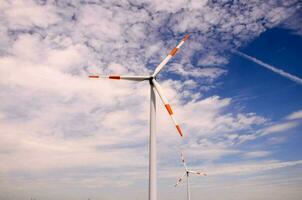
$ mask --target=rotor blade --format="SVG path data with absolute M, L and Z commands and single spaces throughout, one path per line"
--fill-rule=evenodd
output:
M 155 77 L 168 62 L 177 52 L 179 49 L 189 37 L 189 35 L 185 35 L 185 36 L 177 46 L 171 50 L 169 54 L 156 68 L 152 76 Z
M 181 160 L 186 170 L 187 172 L 188 170 L 188 169 L 184 159 L 183 153 L 181 153 Z
M 175 187 L 179 185 L 183 180 L 186 175 L 186 172 L 183 176 L 179 177 L 175 185 L 174 184 Z
M 89 78 L 96 79 L 103 78 L 107 79 L 122 80 L 140 81 L 148 80 L 149 78 L 149 76 L 121 76 L 115 75 L 107 76 L 93 75 L 89 75 Z
M 155 88 L 159 95 L 167 110 L 173 121 L 175 125 L 177 130 L 181 137 L 183 136 L 182 130 L 181 129 L 173 115 L 173 112 L 170 105 L 169 105 L 168 101 L 164 95 L 161 87 L 155 79 L 152 79 L 152 83 L 154 84 Z
M 201 176 L 207 176 L 207 174 L 203 172 L 199 171 L 191 171 L 190 169 L 189 173 L 191 173 Z

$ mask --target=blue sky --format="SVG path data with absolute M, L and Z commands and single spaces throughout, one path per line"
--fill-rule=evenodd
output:
M 147 199 L 148 162 L 149 88 L 148 83 L 134 83 L 125 81 L 89 80 L 87 74 L 114 74 L 149 75 L 156 66 L 188 32 L 191 37 L 164 69 L 158 79 L 175 112 L 175 116 L 184 130 L 185 138 L 181 140 L 163 106 L 159 100 L 157 114 L 159 199 L 185 199 L 185 185 L 175 188 L 174 184 L 183 171 L 180 161 L 180 152 L 184 152 L 189 167 L 206 171 L 208 177 L 192 177 L 192 199 L 238 199 L 271 200 L 288 199 L 297 200 L 301 198 L 302 174 L 301 140 L 302 114 L 302 85 L 264 67 L 235 53 L 236 50 L 302 79 L 302 37 L 301 4 L 298 0 L 270 1 L 208 1 L 204 0 L 186 1 L 137 1 L 133 0 L 115 1 L 1 1 L 0 6 L 0 199 L 11 200 L 31 199 L 109 199 Z

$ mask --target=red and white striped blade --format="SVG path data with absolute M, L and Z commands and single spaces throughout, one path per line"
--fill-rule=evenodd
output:
M 177 130 L 181 137 L 183 136 L 182 130 L 181 129 L 179 125 L 174 117 L 174 115 L 171 107 L 169 103 L 168 102 L 168 101 L 164 95 L 164 94 L 161 87 L 158 82 L 154 79 L 152 79 L 152 82 L 155 87 L 155 88 L 159 95 L 167 110 L 174 123 Z
M 181 182 L 182 184 L 182 180 L 183 182 L 185 175 L 186 177 L 186 172 L 183 176 L 179 177 L 175 185 L 174 184 L 175 187 L 179 185 Z
M 184 159 L 183 153 L 181 153 L 181 160 L 184 166 L 184 167 L 186 170 L 187 172 L 188 169 Z
M 189 39 L 189 35 L 186 35 L 176 47 L 172 49 L 168 55 L 156 68 L 152 76 L 155 77 L 162 69 L 174 55 L 178 52 L 179 48 L 183 45 L 186 40 Z
M 142 81 L 150 79 L 149 78 L 149 76 L 125 76 L 113 75 L 107 76 L 93 75 L 89 75 L 89 78 L 94 79 L 104 78 L 107 79 L 122 80 L 138 81 Z
M 184 157 L 182 152 L 181 154 L 181 159 L 182 163 L 185 163 Z
M 201 176 L 207 176 L 207 174 L 203 172 L 199 171 L 189 171 L 189 173 L 191 173 Z

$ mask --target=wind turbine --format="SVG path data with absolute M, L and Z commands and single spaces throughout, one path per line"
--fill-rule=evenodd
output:
M 106 76 L 94 75 L 90 75 L 89 78 L 105 78 L 117 80 L 141 81 L 148 81 L 150 85 L 150 125 L 149 148 L 149 200 L 157 200 L 157 182 L 156 149 L 156 103 L 155 90 L 159 95 L 161 99 L 174 123 L 177 130 L 181 137 L 183 136 L 182 130 L 174 117 L 173 112 L 169 103 L 163 92 L 163 91 L 156 79 L 159 73 L 172 57 L 176 54 L 179 49 L 185 42 L 189 37 L 187 34 L 179 43 L 175 48 L 173 48 L 163 61 L 156 67 L 154 72 L 152 75 L 142 76 L 126 76 L 114 75 Z
M 187 183 L 187 200 L 190 200 L 190 187 L 189 178 L 190 174 L 193 174 L 201 176 L 207 176 L 207 174 L 202 172 L 198 171 L 189 170 L 185 162 L 183 154 L 181 152 L 181 160 L 185 169 L 185 172 L 183 176 L 182 176 L 178 179 L 176 185 L 175 183 L 175 187 L 179 185 L 183 180 L 186 175 Z

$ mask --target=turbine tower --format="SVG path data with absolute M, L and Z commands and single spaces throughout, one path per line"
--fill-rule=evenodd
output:
M 198 171 L 189 170 L 185 162 L 183 154 L 181 152 L 181 160 L 183 164 L 185 171 L 184 175 L 182 176 L 178 179 L 176 185 L 175 183 L 175 187 L 179 185 L 183 180 L 186 175 L 187 183 L 187 200 L 190 200 L 190 187 L 189 178 L 190 174 L 193 174 L 201 176 L 207 176 L 207 174 L 202 172 Z
M 176 47 L 171 50 L 168 56 L 156 67 L 154 72 L 152 75 L 142 76 L 125 76 L 115 75 L 105 76 L 95 75 L 91 75 L 88 77 L 96 79 L 101 78 L 105 78 L 117 80 L 142 81 L 148 81 L 150 85 L 150 125 L 149 148 L 149 200 L 157 200 L 157 175 L 156 152 L 156 101 L 155 90 L 159 94 L 160 98 L 165 106 L 177 130 L 181 137 L 183 136 L 182 130 L 174 117 L 173 112 L 169 103 L 163 92 L 162 88 L 156 80 L 157 76 L 170 59 L 176 54 L 179 49 L 189 37 L 187 34 L 179 43 Z

